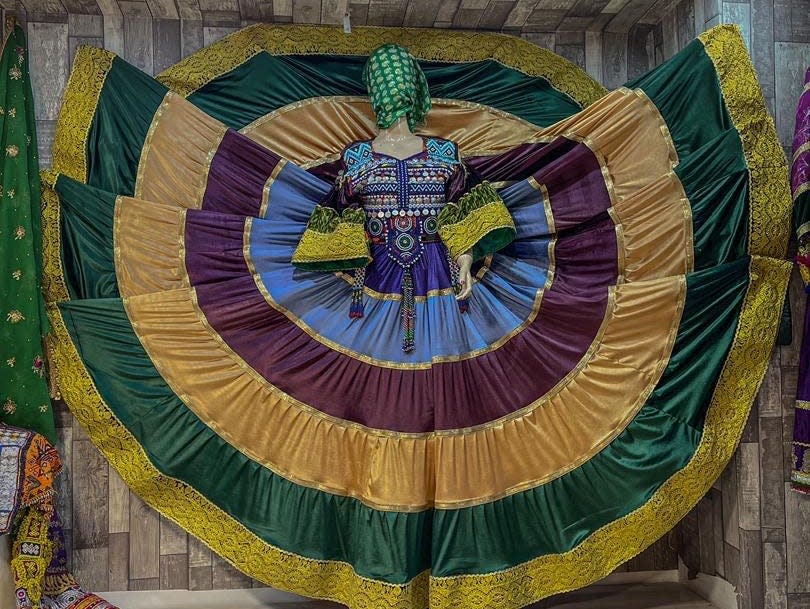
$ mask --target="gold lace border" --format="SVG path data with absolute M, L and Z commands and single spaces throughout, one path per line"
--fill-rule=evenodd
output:
M 188 96 L 214 79 L 229 72 L 261 52 L 277 55 L 333 54 L 346 55 L 367 55 L 384 43 L 395 43 L 405 46 L 419 59 L 449 62 L 470 62 L 490 59 L 530 76 L 545 78 L 552 87 L 568 96 L 583 108 L 607 93 L 606 89 L 575 64 L 554 53 L 515 36 L 501 34 L 438 29 L 401 28 L 364 26 L 353 28 L 351 35 L 345 35 L 340 28 L 332 26 L 254 24 L 238 31 L 200 50 L 159 74 L 157 80 L 181 95 Z
M 53 146 L 53 169 L 84 183 L 87 177 L 86 143 L 104 83 L 112 65 L 115 54 L 98 48 L 83 46 L 78 49 L 66 87 L 57 122 Z
M 346 562 L 311 559 L 282 550 L 264 541 L 189 485 L 177 479 L 162 474 L 152 463 L 139 443 L 112 411 L 101 396 L 69 335 L 63 318 L 57 306 L 49 304 L 48 315 L 56 338 L 54 356 L 61 373 L 63 395 L 71 410 L 95 444 L 132 490 L 156 510 L 198 538 L 235 567 L 272 586 L 309 597 L 331 600 L 348 605 L 354 609 L 408 609 L 427 606 L 427 571 L 404 584 L 389 584 L 360 576 Z
M 778 137 L 773 120 L 768 113 L 756 74 L 738 26 L 728 24 L 717 26 L 698 36 L 715 68 L 724 100 L 734 125 L 739 134 L 749 173 L 750 201 L 749 224 L 749 250 L 751 254 L 784 259 L 786 255 L 791 223 L 790 216 L 792 204 L 786 156 Z
M 457 259 L 461 254 L 471 249 L 489 234 L 500 229 L 508 229 L 515 230 L 515 225 L 511 215 L 502 201 L 498 199 L 471 211 L 462 219 L 455 223 L 439 227 L 439 234 L 453 259 Z
M 618 565 L 642 551 L 662 535 L 697 502 L 726 465 L 738 443 L 744 422 L 766 370 L 792 263 L 753 254 L 750 264 L 750 279 L 734 340 L 712 397 L 700 443 L 690 462 L 661 486 L 649 501 L 632 513 L 602 527 L 569 552 L 540 557 L 498 573 L 431 578 L 426 571 L 405 584 L 397 585 L 362 578 L 345 562 L 311 560 L 267 544 L 188 485 L 159 473 L 139 444 L 103 401 L 67 332 L 60 311 L 50 304 L 49 316 L 55 336 L 54 357 L 60 371 L 63 395 L 89 436 L 132 489 L 155 509 L 200 539 L 238 569 L 274 587 L 311 597 L 333 600 L 355 609 L 410 609 L 430 605 L 431 609 L 486 609 L 495 594 L 505 609 L 515 609 L 550 595 L 579 588 L 609 574 Z M 763 103 L 757 105 L 756 78 L 736 26 L 718 26 L 700 37 L 717 70 L 726 103 L 740 135 L 751 175 L 750 251 L 785 256 L 790 196 L 786 175 L 771 163 L 775 131 Z M 80 156 L 72 156 L 73 173 L 55 161 L 56 168 L 83 181 L 84 174 L 74 172 L 80 160 L 84 164 L 85 129 Z M 58 247 L 58 215 L 46 215 L 45 222 L 50 224 L 51 245 Z M 727 55 L 743 58 L 748 70 L 729 65 Z M 170 69 L 167 75 L 177 77 L 183 72 Z M 82 100 L 90 104 L 93 96 L 83 95 Z M 189 70 L 187 61 L 177 65 Z
M 361 259 L 368 262 L 371 258 L 365 231 L 363 224 L 345 221 L 339 221 L 331 232 L 323 232 L 309 227 L 305 230 L 291 259 L 293 265 L 301 265 L 309 263 L 336 263 L 352 261 Z
M 54 354 L 61 375 L 63 395 L 88 435 L 131 488 L 155 509 L 194 535 L 240 570 L 274 587 L 316 598 L 328 599 L 348 605 L 352 609 L 412 609 L 429 605 L 433 609 L 485 609 L 494 594 L 503 600 L 504 609 L 516 609 L 547 596 L 584 586 L 610 573 L 618 565 L 635 556 L 668 531 L 697 502 L 725 466 L 737 444 L 749 410 L 764 375 L 773 342 L 792 263 L 754 255 L 750 264 L 750 284 L 745 298 L 734 341 L 711 400 L 701 441 L 692 459 L 636 511 L 601 528 L 569 552 L 543 556 L 498 573 L 432 578 L 425 572 L 406 584 L 394 585 L 363 578 L 344 562 L 314 560 L 281 550 L 266 543 L 187 484 L 161 474 L 149 460 L 142 447 L 111 411 L 97 390 L 69 336 L 57 306 L 49 306 L 49 316 L 56 339 Z

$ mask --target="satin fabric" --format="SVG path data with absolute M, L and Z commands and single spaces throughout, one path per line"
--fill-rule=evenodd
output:
M 685 513 L 731 453 L 766 356 L 771 327 L 767 311 L 785 275 L 773 258 L 781 240 L 779 216 L 763 214 L 758 170 L 728 109 L 726 76 L 718 80 L 710 36 L 635 83 L 600 100 L 578 116 L 558 90 L 494 63 L 423 65 L 450 97 L 466 96 L 547 126 L 526 146 L 500 155 L 472 154 L 469 160 L 502 179 L 514 202 L 537 205 L 517 229 L 552 237 L 554 265 L 519 247 L 505 255 L 540 262 L 549 271 L 535 322 L 489 353 L 411 370 L 379 364 L 338 344 L 302 327 L 299 315 L 272 305 L 266 294 L 277 288 L 269 273 L 264 293 L 256 279 L 287 255 L 267 245 L 291 241 L 303 227 L 303 205 L 325 189 L 328 163 L 308 173 L 241 135 L 227 130 L 204 161 L 193 149 L 187 156 L 194 177 L 207 176 L 205 193 L 180 200 L 150 201 L 126 197 L 149 167 L 161 126 L 153 120 L 166 95 L 144 97 L 153 117 L 127 125 L 93 119 L 89 151 L 92 187 L 119 189 L 98 195 L 98 213 L 114 216 L 117 290 L 105 283 L 111 250 L 100 237 L 82 243 L 79 214 L 61 251 L 86 260 L 97 272 L 72 272 L 71 289 L 100 297 L 63 301 L 54 317 L 109 413 L 110 437 L 143 450 L 161 479 L 138 478 L 139 489 L 237 564 L 274 585 L 340 600 L 360 609 L 394 606 L 380 590 L 392 591 L 409 607 L 484 607 L 494 597 L 511 609 L 559 588 L 561 581 L 588 582 L 641 549 Z M 188 100 L 229 127 L 244 127 L 272 111 L 285 99 L 297 104 L 310 90 L 320 97 L 355 95 L 360 56 L 271 57 L 261 52 L 195 90 Z M 113 71 L 132 85 L 147 77 L 115 60 L 97 101 L 103 119 L 123 112 Z M 290 577 L 269 571 L 233 551 L 247 539 L 256 552 L 283 553 Z M 164 501 L 175 488 L 188 498 L 202 497 L 211 505 L 186 512 Z M 477 288 L 514 270 L 495 257 L 481 268 Z M 229 539 L 220 539 L 198 523 L 213 512 L 229 526 Z M 298 279 L 313 302 L 335 308 L 309 275 Z M 526 294 L 497 297 L 499 312 L 526 305 Z M 286 112 L 263 121 L 262 142 L 272 149 L 272 127 Z M 411 400 L 419 379 L 428 379 L 439 391 Z M 143 146 L 136 171 L 117 151 Z M 83 197 L 82 188 L 58 180 L 61 198 Z M 330 290 L 348 290 L 345 278 L 326 275 Z M 720 54 L 745 51 L 738 33 Z M 330 100 L 308 103 L 318 117 Z M 675 479 L 684 481 L 675 495 L 665 493 Z M 337 129 L 363 128 L 351 119 Z M 330 580 L 346 564 L 353 572 Z M 532 168 L 540 149 L 542 171 Z M 308 116 L 303 105 L 289 115 Z

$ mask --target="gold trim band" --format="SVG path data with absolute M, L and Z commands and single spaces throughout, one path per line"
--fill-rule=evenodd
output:
M 258 216 L 263 219 L 266 215 L 270 200 L 270 192 L 273 185 L 281 172 L 287 164 L 287 160 L 282 158 L 278 162 L 271 172 L 262 190 L 262 198 Z
M 367 55 L 384 43 L 396 43 L 406 47 L 417 59 L 459 63 L 492 60 L 530 76 L 544 78 L 554 88 L 568 96 L 582 107 L 587 106 L 608 91 L 576 65 L 554 53 L 520 38 L 503 34 L 452 30 L 379 27 L 354 27 L 351 36 L 345 36 L 339 28 L 328 26 L 254 24 L 238 31 L 197 52 L 158 75 L 157 80 L 185 97 L 217 78 L 229 72 L 261 52 L 277 55 L 337 54 L 342 55 Z
M 500 609 L 518 609 L 548 596 L 580 588 L 609 575 L 616 566 L 630 559 L 651 545 L 692 509 L 723 470 L 738 444 L 746 418 L 762 381 L 776 335 L 781 306 L 792 266 L 789 262 L 753 256 L 749 268 L 750 284 L 746 294 L 734 340 L 711 400 L 701 440 L 694 455 L 687 465 L 666 481 L 645 504 L 633 512 L 606 525 L 593 533 L 574 549 L 564 553 L 543 556 L 514 567 L 494 573 L 445 577 L 430 577 L 430 607 L 444 609 L 488 609 L 491 598 L 499 598 Z
M 64 99 L 71 101 L 62 105 L 58 118 L 53 147 L 53 168 L 57 173 L 61 173 L 85 183 L 87 177 L 86 143 L 105 80 L 115 57 L 113 53 L 98 48 L 82 46 L 77 51 L 65 90 Z
M 785 153 L 779 141 L 773 120 L 768 113 L 754 68 L 743 41 L 739 26 L 727 24 L 717 26 L 703 33 L 698 37 L 716 70 L 723 98 L 735 128 L 739 133 L 749 172 L 750 196 L 749 235 L 749 250 L 751 254 L 784 259 L 786 255 L 790 229 L 791 197 Z

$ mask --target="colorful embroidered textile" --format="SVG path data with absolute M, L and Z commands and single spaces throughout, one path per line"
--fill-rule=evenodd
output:
M 48 527 L 48 538 L 52 551 L 52 559 L 46 570 L 43 586 L 43 596 L 41 605 L 43 609 L 117 609 L 116 607 L 97 595 L 83 590 L 68 569 L 63 526 L 57 512 L 53 511 Z
M 609 94 L 566 61 L 513 36 L 371 28 L 336 37 L 334 28 L 255 25 L 229 36 L 153 79 L 108 52 L 80 48 L 61 111 L 46 199 L 48 292 L 63 392 L 72 410 L 133 490 L 241 569 L 269 585 L 363 609 L 512 609 L 601 578 L 663 535 L 702 497 L 733 454 L 768 361 L 792 264 L 786 258 L 790 208 L 787 166 L 737 28 L 714 28 L 650 73 Z M 419 61 L 435 99 L 421 136 L 448 151 L 446 172 L 434 157 L 426 171 L 451 179 L 460 158 L 482 184 L 461 189 L 467 200 L 425 191 L 413 202 L 394 163 L 347 144 L 369 142 L 375 125 L 361 79 L 365 56 L 387 41 L 408 47 Z M 505 216 L 488 215 L 501 204 L 514 225 L 513 240 L 499 249 L 484 244 L 466 314 L 458 308 L 443 256 L 425 253 L 435 245 L 430 218 L 451 250 L 480 242 Z M 357 272 L 309 270 L 291 264 L 308 227 L 325 240 L 344 229 L 350 244 L 362 224 L 379 242 L 345 252 L 345 258 L 375 259 Z M 413 299 L 413 351 L 401 349 L 403 300 Z M 313 217 L 318 203 L 360 192 L 356 209 L 327 204 Z M 351 177 L 347 165 L 353 154 L 369 160 Z M 458 206 L 431 215 L 442 195 Z M 406 283 L 404 267 L 429 266 Z M 361 297 L 363 317 L 345 313 Z M 342 168 L 341 188 L 329 194 Z
M 36 142 L 34 107 L 28 70 L 26 44 L 22 29 L 16 25 L 4 44 L 0 60 L 0 195 L 0 313 L 0 421 L 28 429 L 35 429 L 55 442 L 55 426 L 45 378 L 42 338 L 49 330 L 40 287 L 41 259 L 41 232 L 39 207 L 40 189 Z
M 364 317 L 363 290 L 369 289 L 388 298 L 401 300 L 402 350 L 413 352 L 416 320 L 415 298 L 425 299 L 430 292 L 459 293 L 457 257 L 467 251 L 474 251 L 474 259 L 480 259 L 508 245 L 515 236 L 514 222 L 498 194 L 490 185 L 479 182 L 473 171 L 462 164 L 454 143 L 438 138 L 423 138 L 422 151 L 402 160 L 374 151 L 371 140 L 355 143 L 344 149 L 338 179 L 329 194 L 314 210 L 303 236 L 292 257 L 292 263 L 301 268 L 319 270 L 347 270 L 369 266 L 360 274 L 355 273 L 349 317 L 354 319 Z M 352 237 L 349 215 L 359 211 L 359 222 L 365 220 L 365 232 L 359 223 Z M 426 310 L 420 324 L 442 324 L 443 320 L 429 317 L 431 310 Z M 465 301 L 458 304 L 463 312 L 468 309 Z
M 10 533 L 16 515 L 21 503 L 23 485 L 25 478 L 25 460 L 28 447 L 32 439 L 32 433 L 24 430 L 19 430 L 0 424 L 0 534 L 5 535 Z
M 5 525 L 0 534 L 12 533 L 13 541 L 11 567 L 15 582 L 16 606 L 20 609 L 48 608 L 53 609 L 116 609 L 96 595 L 83 591 L 68 570 L 63 528 L 54 504 L 54 481 L 61 469 L 61 462 L 55 448 L 42 436 L 34 432 L 0 424 L 0 515 Z
M 430 92 L 425 75 L 418 63 L 408 50 L 395 44 L 388 44 L 380 47 L 371 54 L 363 70 L 363 81 L 367 88 L 370 102 L 376 117 L 377 126 L 384 129 L 390 127 L 400 118 L 405 116 L 412 131 L 423 122 L 431 107 Z
M 797 260 L 806 291 L 810 294 L 810 68 L 805 75 L 804 90 L 797 107 L 795 133 L 793 144 L 793 162 L 791 170 L 791 183 L 794 202 L 794 224 L 798 241 L 798 251 Z M 793 468 L 791 476 L 792 489 L 810 494 L 810 301 L 807 301 L 806 308 L 795 413 L 793 447 Z

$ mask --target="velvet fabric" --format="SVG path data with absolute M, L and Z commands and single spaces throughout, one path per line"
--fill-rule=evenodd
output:
M 433 93 L 447 107 L 476 111 L 463 161 L 496 186 L 516 225 L 515 241 L 477 264 L 469 311 L 461 314 L 452 294 L 418 285 L 416 350 L 405 354 L 398 345 L 400 302 L 382 280 L 365 287 L 365 318 L 348 320 L 351 276 L 295 269 L 290 261 L 313 208 L 329 192 L 338 167 L 316 146 L 294 162 L 273 150 L 274 125 L 287 146 L 293 121 L 333 140 L 339 132 L 363 140 L 364 122 L 318 123 L 340 96 L 358 96 L 364 55 L 324 53 L 271 54 L 232 37 L 201 53 L 215 62 L 236 53 L 241 59 L 199 84 L 199 62 L 189 59 L 187 102 L 151 83 L 140 98 L 131 89 L 151 79 L 114 58 L 89 125 L 87 184 L 59 177 L 62 278 L 70 295 L 52 309 L 71 386 L 70 405 L 98 431 L 106 455 L 146 499 L 253 576 L 275 586 L 348 604 L 352 609 L 481 609 L 494 603 L 511 609 L 601 577 L 665 532 L 703 495 L 732 453 L 767 362 L 789 267 L 772 250 L 786 228 L 784 216 L 763 214 L 759 145 L 765 140 L 747 137 L 723 61 L 746 56 L 739 33 L 721 29 L 625 87 L 582 108 L 555 83 L 490 59 L 456 63 L 420 60 Z M 500 148 L 477 149 L 497 112 L 525 140 Z M 201 129 L 169 143 L 171 111 Z M 119 195 L 149 191 L 151 181 L 161 201 Z M 754 75 L 746 62 L 736 75 Z M 251 134 L 261 121 L 261 144 Z

